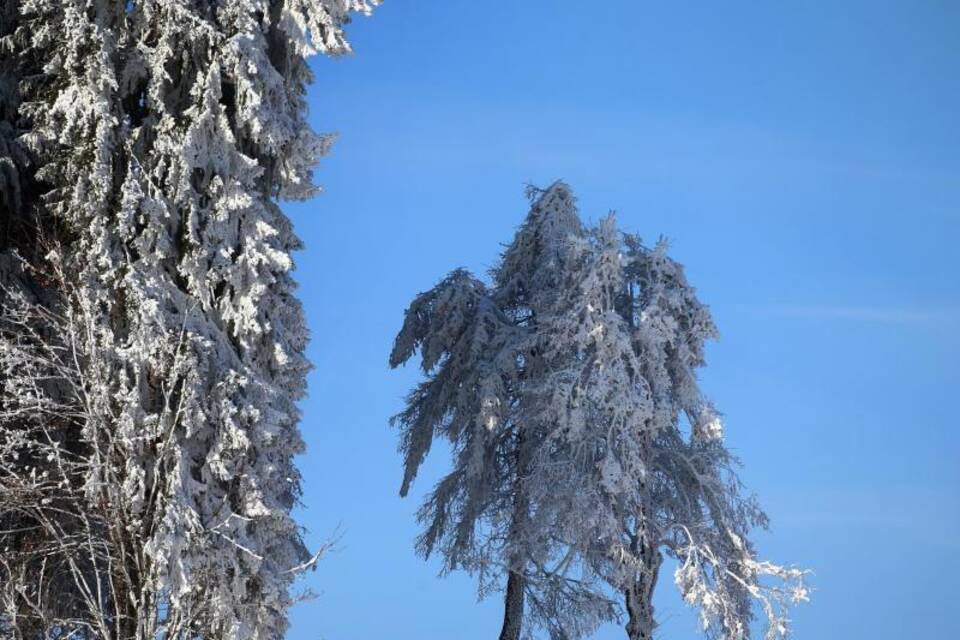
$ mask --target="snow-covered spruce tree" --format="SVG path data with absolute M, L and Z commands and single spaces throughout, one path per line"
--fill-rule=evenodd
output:
M 51 542 L 40 556 L 28 537 L 4 539 L 2 567 L 41 567 L 40 573 L 1 576 L 19 583 L 3 591 L 0 629 L 25 639 L 22 629 L 113 640 L 282 638 L 292 579 L 312 562 L 290 513 L 299 491 L 299 477 L 291 458 L 302 449 L 296 404 L 304 390 L 306 333 L 290 273 L 299 243 L 275 200 L 313 195 L 311 171 L 330 143 L 306 125 L 304 92 L 312 76 L 304 58 L 316 52 L 334 56 L 349 50 L 341 28 L 353 11 L 368 12 L 375 0 L 212 0 L 198 1 L 20 0 L 17 30 L 20 59 L 40 61 L 43 73 L 22 84 L 18 118 L 28 129 L 20 138 L 36 164 L 38 189 L 46 194 L 35 215 L 55 230 L 42 262 L 24 270 L 57 276 L 39 279 L 56 290 L 55 304 L 22 295 L 7 296 L 3 311 L 3 391 L 0 432 L 10 460 L 25 452 L 58 463 L 51 447 L 70 450 L 71 467 L 51 474 L 62 493 L 39 496 L 53 487 L 32 481 L 22 487 L 29 526 L 41 529 L 50 521 L 71 523 L 66 531 L 46 530 Z M 63 424 L 38 427 L 50 407 L 62 410 Z M 5 514 L 18 511 L 12 492 L 4 492 Z M 22 402 L 27 386 L 37 398 L 33 412 Z M 70 516 L 53 521 L 56 508 Z
M 17 28 L 19 21 L 18 2 L 10 0 L 0 5 L 0 252 L 8 252 L 16 248 L 24 249 L 23 245 L 28 243 L 29 233 L 25 233 L 24 223 L 27 219 L 34 191 L 31 187 L 29 164 L 26 152 L 18 142 L 18 112 L 20 101 L 20 85 L 25 75 L 31 75 L 36 72 L 28 57 L 17 55 Z
M 767 521 L 753 500 L 741 498 L 730 455 L 723 449 L 718 418 L 698 389 L 694 370 L 703 364 L 703 342 L 716 333 L 709 315 L 685 280 L 681 268 L 667 257 L 662 243 L 649 250 L 634 236 L 621 236 L 611 215 L 594 228 L 581 225 L 570 188 L 558 182 L 545 191 L 532 190 L 532 210 L 493 273 L 492 287 L 459 270 L 410 305 L 390 361 L 396 367 L 419 350 L 427 380 L 411 393 L 406 409 L 394 419 L 401 431 L 406 468 L 401 494 L 406 492 L 435 435 L 449 438 L 455 453 L 453 469 L 436 487 L 419 513 L 426 528 L 418 544 L 423 555 L 440 550 L 447 569 L 463 568 L 481 575 L 481 592 L 506 574 L 506 616 L 501 638 L 519 638 L 523 616 L 558 639 L 580 637 L 616 614 L 606 582 L 626 605 L 630 638 L 650 638 L 654 625 L 652 598 L 663 552 L 680 560 L 677 582 L 688 602 L 699 606 L 707 632 L 729 639 L 748 637 L 753 600 L 765 610 L 772 635 L 785 632 L 784 603 L 805 598 L 801 572 L 757 561 L 746 536 L 750 527 Z M 781 580 L 782 586 L 761 584 L 767 574 Z
M 490 288 L 463 270 L 455 271 L 433 289 L 418 296 L 409 307 L 389 361 L 392 367 L 400 366 L 419 350 L 427 379 L 409 395 L 406 409 L 393 419 L 401 431 L 401 448 L 406 461 L 401 493 L 405 496 L 436 435 L 448 438 L 454 450 L 454 468 L 434 489 L 418 514 L 425 529 L 418 542 L 418 551 L 425 557 L 438 550 L 443 556 L 445 572 L 460 568 L 479 575 L 481 596 L 505 584 L 505 611 L 500 640 L 520 639 L 524 615 L 557 639 L 585 635 L 615 616 L 615 605 L 598 590 L 591 573 L 583 573 L 555 537 L 553 528 L 538 520 L 527 480 L 537 450 L 548 434 L 551 426 L 533 416 L 551 402 L 546 396 L 552 372 L 541 354 L 540 314 L 549 315 L 557 301 L 560 252 L 567 238 L 580 233 L 580 223 L 571 208 L 554 209 L 557 199 L 568 197 L 567 191 L 559 185 L 533 205 L 530 217 L 504 256 Z
M 634 236 L 618 234 L 612 215 L 582 237 L 570 239 L 567 262 L 573 269 L 561 311 L 548 319 L 545 328 L 556 374 L 553 405 L 544 418 L 555 425 L 531 468 L 530 487 L 536 503 L 553 514 L 547 520 L 563 531 L 562 539 L 576 548 L 578 556 L 625 596 L 630 639 L 649 639 L 655 626 L 652 603 L 663 552 L 680 561 L 675 581 L 688 602 L 699 606 L 704 629 L 725 638 L 747 638 L 754 602 L 764 611 L 769 639 L 787 633 L 786 606 L 806 599 L 802 571 L 758 561 L 747 537 L 751 528 L 766 525 L 767 518 L 753 499 L 743 497 L 734 469 L 735 461 L 723 446 L 719 417 L 697 387 L 696 369 L 704 364 L 704 341 L 716 334 L 711 318 L 686 281 L 682 268 L 666 256 L 665 242 L 649 250 Z M 552 498 L 557 492 L 578 497 L 566 503 Z

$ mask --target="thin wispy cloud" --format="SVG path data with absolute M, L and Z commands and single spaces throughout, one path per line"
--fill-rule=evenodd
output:
M 954 308 L 931 309 L 927 308 L 909 308 L 807 304 L 771 304 L 760 308 L 762 312 L 773 315 L 797 318 L 807 318 L 813 320 L 828 320 L 911 326 L 928 326 L 960 322 L 960 309 Z

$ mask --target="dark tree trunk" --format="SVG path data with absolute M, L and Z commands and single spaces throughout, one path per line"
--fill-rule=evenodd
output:
M 652 599 L 658 576 L 659 568 L 662 561 L 662 556 L 657 549 L 642 543 L 641 556 L 644 566 L 644 570 L 631 587 L 625 591 L 625 601 L 628 617 L 626 629 L 629 640 L 651 640 L 656 626 Z
M 505 605 L 503 626 L 498 640 L 520 640 L 524 611 L 525 589 L 525 576 L 526 558 L 516 551 L 512 551 L 510 557 L 510 565 L 504 603 Z M 522 479 L 527 473 L 529 454 L 525 445 L 526 438 L 523 428 L 516 429 L 516 448 L 515 452 L 517 473 L 513 481 L 513 509 L 510 536 L 511 540 L 516 540 L 523 528 L 528 516 L 528 503 Z
M 521 573 L 510 570 L 505 597 L 504 623 L 498 640 L 520 640 L 521 626 L 524 608 L 524 578 Z
M 625 592 L 628 617 L 628 622 L 626 626 L 626 630 L 629 640 L 651 640 L 654 625 L 652 601 L 644 597 L 645 587 L 642 580 Z

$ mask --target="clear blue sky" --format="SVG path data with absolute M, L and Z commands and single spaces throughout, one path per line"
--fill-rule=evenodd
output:
M 411 497 L 399 499 L 400 462 L 388 420 L 418 376 L 415 369 L 388 371 L 386 357 L 408 301 L 457 266 L 485 273 L 526 213 L 523 184 L 566 179 L 578 194 L 583 217 L 594 220 L 615 208 L 623 225 L 652 241 L 664 233 L 719 324 L 723 338 L 711 346 L 702 383 L 726 416 L 729 443 L 744 460 L 743 478 L 768 508 L 774 528 L 758 538 L 764 556 L 813 568 L 814 600 L 794 612 L 797 639 L 960 638 L 955 602 L 960 572 L 960 364 L 960 4 L 954 1 L 739 3 L 650 3 L 633 0 L 492 2 L 388 0 L 373 16 L 350 25 L 354 56 L 313 62 L 318 78 L 310 93 L 311 119 L 317 129 L 340 132 L 340 139 L 317 173 L 327 192 L 309 203 L 286 206 L 307 248 L 298 256 L 298 277 L 312 333 L 310 396 L 303 406 L 305 503 L 301 516 L 315 545 L 341 526 L 340 545 L 304 583 L 321 596 L 295 609 L 292 640 L 491 640 L 498 633 L 502 607 L 496 598 L 477 604 L 473 583 L 466 575 L 437 578 L 438 565 L 414 556 L 415 508 L 447 462 L 437 446 Z M 662 582 L 658 602 L 663 640 L 697 638 L 694 616 L 676 597 L 669 573 Z M 625 637 L 612 625 L 597 634 L 603 640 Z

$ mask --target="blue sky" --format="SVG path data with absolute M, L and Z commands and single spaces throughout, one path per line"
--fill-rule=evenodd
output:
M 960 436 L 956 423 L 960 366 L 960 119 L 960 4 L 946 0 L 785 3 L 653 3 L 626 0 L 494 2 L 388 0 L 370 19 L 358 19 L 349 29 L 354 56 L 313 62 L 318 80 L 309 93 L 311 120 L 318 130 L 339 132 L 339 141 L 317 173 L 327 192 L 311 202 L 286 205 L 307 248 L 298 255 L 298 276 L 312 334 L 310 396 L 303 404 L 305 508 L 299 513 L 315 546 L 340 527 L 339 546 L 304 583 L 320 596 L 295 608 L 292 640 L 364 640 L 387 637 L 426 640 L 486 640 L 496 636 L 502 613 L 496 598 L 477 604 L 474 583 L 464 574 L 437 578 L 438 565 L 413 555 L 414 509 L 446 465 L 444 447 L 436 447 L 410 498 L 397 497 L 401 474 L 396 434 L 386 423 L 418 376 L 414 368 L 389 371 L 386 357 L 408 301 L 459 265 L 484 274 L 526 214 L 523 184 L 567 180 L 579 197 L 583 218 L 596 220 L 614 208 L 622 225 L 652 241 L 664 234 L 720 326 L 722 339 L 711 345 L 702 384 L 726 417 L 728 442 L 744 461 L 743 477 L 772 517 L 772 533 L 757 535 L 762 555 L 814 569 L 814 599 L 794 612 L 797 639 L 960 638 L 960 618 L 953 614 L 960 560 Z M 678 599 L 667 574 L 657 595 L 661 639 L 697 638 L 696 618 Z M 596 635 L 603 640 L 626 637 L 612 625 Z

